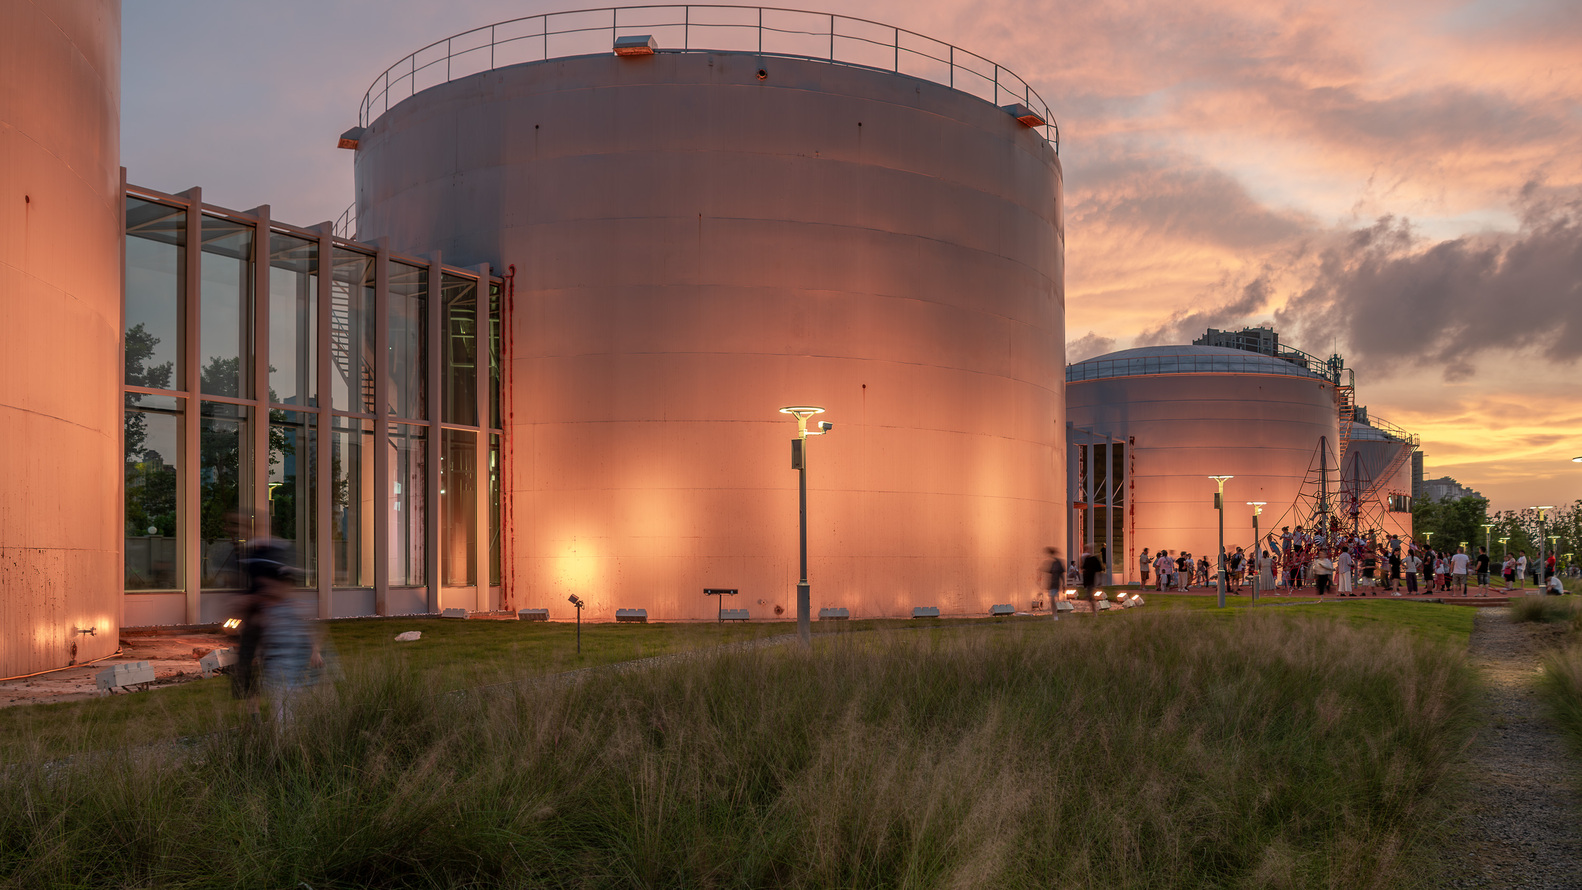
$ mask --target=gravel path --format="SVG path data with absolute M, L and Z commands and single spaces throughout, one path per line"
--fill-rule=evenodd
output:
M 1582 888 L 1582 801 L 1577 793 L 1578 777 L 1568 770 L 1565 743 L 1557 729 L 1547 720 L 1535 687 L 1544 642 L 1558 629 L 1532 623 L 1512 623 L 1505 608 L 1479 608 L 1468 652 L 1485 680 L 1484 712 L 1488 720 L 1471 749 L 1470 805 L 1459 844 L 1446 854 L 1448 888 Z

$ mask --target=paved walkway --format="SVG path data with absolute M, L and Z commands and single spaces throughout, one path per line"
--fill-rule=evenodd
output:
M 1471 764 L 1470 809 L 1461 827 L 1462 839 L 1446 857 L 1448 887 L 1535 890 L 1582 887 L 1582 795 L 1578 795 L 1579 779 L 1560 732 L 1546 717 L 1535 686 L 1545 641 L 1560 629 L 1551 626 L 1510 622 L 1507 609 L 1482 609 L 1477 614 L 1468 654 L 1486 682 L 1483 704 L 1486 722 L 1469 753 Z

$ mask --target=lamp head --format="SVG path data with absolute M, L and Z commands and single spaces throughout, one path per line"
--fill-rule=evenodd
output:
M 584 606 L 584 602 L 577 595 L 573 594 L 568 597 L 568 601 L 576 607 L 580 609 Z
M 817 406 L 787 406 L 779 409 L 780 413 L 789 414 L 795 417 L 798 423 L 799 434 L 804 436 L 808 434 L 807 423 L 808 418 L 825 412 L 825 408 Z

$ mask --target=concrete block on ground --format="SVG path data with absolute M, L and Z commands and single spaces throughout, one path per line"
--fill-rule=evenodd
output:
M 422 635 L 421 631 L 406 631 L 395 636 L 395 641 L 404 642 L 411 642 L 420 640 Z
M 941 613 L 939 608 L 934 606 L 917 606 L 912 611 L 912 618 L 939 618 Z
M 722 621 L 749 621 L 748 609 L 724 609 L 719 612 L 719 619 Z
M 989 612 L 990 616 L 999 616 L 1014 615 L 1015 611 L 1013 604 L 992 604 Z
M 441 614 L 441 618 L 452 619 L 465 619 L 469 616 L 467 610 L 462 608 L 445 608 Z
M 824 607 L 819 610 L 818 620 L 849 620 L 850 616 L 849 609 L 842 607 Z
M 518 618 L 522 621 L 548 621 L 548 608 L 525 608 L 518 611 Z
M 205 678 L 212 677 L 221 669 L 225 667 L 234 666 L 237 662 L 237 655 L 234 649 L 228 647 L 213 650 L 202 657 L 199 662 L 201 675 Z
M 97 688 L 102 691 L 109 692 L 134 686 L 151 684 L 155 680 L 154 671 L 148 661 L 113 665 L 100 672 L 96 677 Z
M 647 616 L 646 609 L 616 609 L 616 622 L 647 623 Z

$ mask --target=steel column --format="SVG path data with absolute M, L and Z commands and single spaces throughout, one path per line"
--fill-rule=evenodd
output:
M 331 350 L 333 255 L 333 223 L 327 221 L 318 226 L 315 305 L 315 335 L 311 350 L 315 366 L 315 383 L 309 403 L 317 406 L 314 472 L 316 527 L 316 554 L 318 589 L 318 616 L 325 620 L 333 616 L 333 586 L 335 571 L 332 526 L 333 460 L 332 438 L 333 422 L 330 393 L 333 370 Z
M 389 422 L 390 383 L 388 370 L 389 336 L 388 288 L 389 284 L 389 249 L 387 240 L 380 238 L 375 258 L 375 297 L 373 311 L 375 330 L 375 349 L 371 364 L 374 377 L 374 412 L 375 492 L 372 507 L 374 511 L 374 551 L 375 615 L 387 615 L 390 582 L 391 532 L 390 512 L 392 497 Z M 358 394 L 360 399 L 360 386 L 349 384 Z
M 442 518 L 441 473 L 443 459 L 441 419 L 443 351 L 442 332 L 443 317 L 442 256 L 436 251 L 430 255 L 427 274 L 426 331 L 425 403 L 430 433 L 427 443 L 425 548 L 429 557 L 425 566 L 426 612 L 440 613 L 441 565 L 440 539 Z
M 186 623 L 195 624 L 201 621 L 200 597 L 202 580 L 201 493 L 198 481 L 201 461 L 201 364 L 200 354 L 201 316 L 202 190 L 196 186 L 179 195 L 188 202 L 183 263 L 183 279 L 179 284 L 183 312 L 182 323 L 180 386 L 187 394 L 181 434 L 180 474 L 181 530 Z
M 491 611 L 493 607 L 490 589 L 489 561 L 488 436 L 489 422 L 489 332 L 490 266 L 486 263 L 477 266 L 478 290 L 475 330 L 475 396 L 478 425 L 474 455 L 475 515 L 476 607 L 478 611 Z

